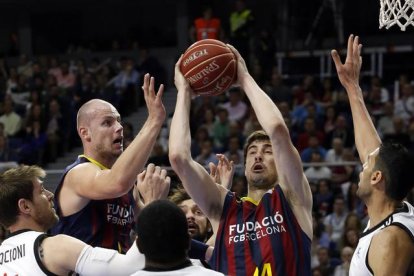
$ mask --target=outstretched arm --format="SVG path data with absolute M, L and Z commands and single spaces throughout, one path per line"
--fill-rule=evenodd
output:
M 281 113 L 275 104 L 257 84 L 249 73 L 243 59 L 236 49 L 229 45 L 229 46 L 236 56 L 238 65 L 238 83 L 245 92 L 251 103 L 260 124 L 271 140 L 274 158 L 279 179 L 279 183 L 284 191 L 294 210 L 296 216 L 302 221 L 301 226 L 311 238 L 312 228 L 311 222 L 312 220 L 311 212 L 312 206 L 312 196 L 309 184 L 304 174 L 301 159 L 296 149 L 292 144 L 289 132 Z
M 180 71 L 179 66 L 181 57 L 175 65 L 175 82 L 178 92 L 175 111 L 171 123 L 169 141 L 169 157 L 172 167 L 179 177 L 182 182 L 184 187 L 188 193 L 200 208 L 207 216 L 211 222 L 215 231 L 218 229 L 218 223 L 221 215 L 224 199 L 228 190 L 216 184 L 205 168 L 193 160 L 190 149 L 191 145 L 191 140 L 189 120 L 189 116 L 191 103 L 192 91 L 188 83 Z
M 331 54 L 341 83 L 345 88 L 349 98 L 351 108 L 354 127 L 355 139 L 356 146 L 362 163 L 366 162 L 368 155 L 381 145 L 381 141 L 368 112 L 365 105 L 361 89 L 359 85 L 359 79 L 362 62 L 361 52 L 362 46 L 359 42 L 359 36 L 350 35 L 348 41 L 346 61 L 343 65 L 336 50 L 332 50 Z
M 48 270 L 58 275 L 68 275 L 72 271 L 79 273 L 81 275 L 118 275 L 121 270 L 122 274 L 129 275 L 144 267 L 145 263 L 145 259 L 144 255 L 140 253 L 135 242 L 125 255 L 111 249 L 107 249 L 96 247 L 94 248 L 75 238 L 65 235 L 58 235 L 51 237 L 45 238 L 40 247 L 39 251 L 40 257 L 43 263 Z

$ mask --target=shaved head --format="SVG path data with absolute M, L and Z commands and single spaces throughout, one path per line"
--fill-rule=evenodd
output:
M 88 125 L 92 118 L 96 115 L 97 111 L 101 110 L 101 109 L 110 107 L 115 109 L 111 104 L 103 100 L 97 99 L 92 99 L 81 106 L 77 114 L 77 129 L 79 130 L 80 125 L 81 126 Z

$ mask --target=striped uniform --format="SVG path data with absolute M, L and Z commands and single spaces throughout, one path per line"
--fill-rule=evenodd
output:
M 411 238 L 414 244 L 414 207 L 410 204 L 408 202 L 404 202 L 404 207 L 397 210 L 386 218 L 381 222 L 375 226 L 369 229 L 369 223 L 359 240 L 356 250 L 354 252 L 351 262 L 349 275 L 356 276 L 372 276 L 373 272 L 371 268 L 368 263 L 368 252 L 370 247 L 371 241 L 374 235 L 379 232 L 386 227 L 393 225 L 399 227 L 405 231 Z M 413 275 L 412 273 L 407 275 Z
M 89 162 L 97 163 L 84 156 L 79 156 L 75 162 L 66 168 L 65 172 L 55 192 L 54 204 L 60 219 L 57 225 L 52 228 L 51 234 L 66 234 L 79 239 L 94 247 L 97 246 L 116 250 L 121 253 L 125 253 L 130 248 L 132 244 L 130 237 L 130 233 L 134 226 L 134 211 L 136 204 L 132 191 L 120 197 L 111 199 L 101 200 L 90 200 L 86 206 L 78 212 L 68 216 L 63 217 L 58 199 L 63 183 L 64 178 L 69 170 L 82 163 Z
M 253 275 L 257 276 L 266 275 L 298 275 L 302 276 L 311 274 L 310 250 L 312 241 L 300 227 L 286 199 L 280 186 L 276 185 L 273 189 L 266 192 L 259 203 L 255 204 L 250 198 L 244 198 L 240 201 L 233 193 L 229 192 L 226 196 L 219 228 L 217 235 L 214 252 L 210 262 L 212 269 L 231 275 Z

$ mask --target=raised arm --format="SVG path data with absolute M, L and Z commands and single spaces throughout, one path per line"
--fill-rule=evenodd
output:
M 191 138 L 189 120 L 189 116 L 191 103 L 192 91 L 188 83 L 180 71 L 179 66 L 181 59 L 179 59 L 175 66 L 175 82 L 178 92 L 176 106 L 171 124 L 169 140 L 169 155 L 170 163 L 182 182 L 184 187 L 188 193 L 210 220 L 215 231 L 218 229 L 218 224 L 221 214 L 225 197 L 227 190 L 214 182 L 213 178 L 209 175 L 205 168 L 193 160 L 190 149 L 191 145 Z
M 381 145 L 381 141 L 365 105 L 361 89 L 359 85 L 359 79 L 362 62 L 361 52 L 362 46 L 359 42 L 359 36 L 350 35 L 348 41 L 346 61 L 343 65 L 336 50 L 332 50 L 331 54 L 341 83 L 345 88 L 349 98 L 351 108 L 354 127 L 355 139 L 356 146 L 362 163 L 366 162 L 368 155 Z
M 138 173 L 142 171 L 155 143 L 157 137 L 160 131 L 166 115 L 166 111 L 162 102 L 162 97 L 164 88 L 162 84 L 156 94 L 154 87 L 154 78 L 147 73 L 144 78 L 143 89 L 148 112 L 148 117 L 139 133 L 128 147 L 118 158 L 111 168 L 103 170 L 91 163 L 82 164 L 72 169 L 65 178 L 65 186 L 74 191 L 75 194 L 83 198 L 92 199 L 104 199 L 117 197 L 126 193 L 133 187 Z M 109 123 L 120 124 L 119 117 L 117 122 L 110 122 L 117 119 L 108 117 Z M 85 155 L 93 158 L 94 151 L 85 153 Z M 79 132 L 82 136 L 84 131 L 88 130 L 80 128 Z
M 249 73 L 243 59 L 236 49 L 229 45 L 236 56 L 238 61 L 238 83 L 245 92 L 252 105 L 260 124 L 271 140 L 274 158 L 279 179 L 279 183 L 286 194 L 291 204 L 299 208 L 295 214 L 297 216 L 304 212 L 306 213 L 305 223 L 301 225 L 306 224 L 306 228 L 311 228 L 311 221 L 312 197 L 310 188 L 307 180 L 304 174 L 301 160 L 297 150 L 292 143 L 288 129 L 284 121 L 282 114 L 272 100 L 267 95 L 257 84 Z

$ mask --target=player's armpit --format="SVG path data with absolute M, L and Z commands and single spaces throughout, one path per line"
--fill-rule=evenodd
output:
M 374 236 L 372 240 L 368 254 L 368 263 L 374 275 L 403 275 L 407 275 L 407 273 L 414 260 L 414 242 L 404 230 L 397 226 L 389 226 Z

